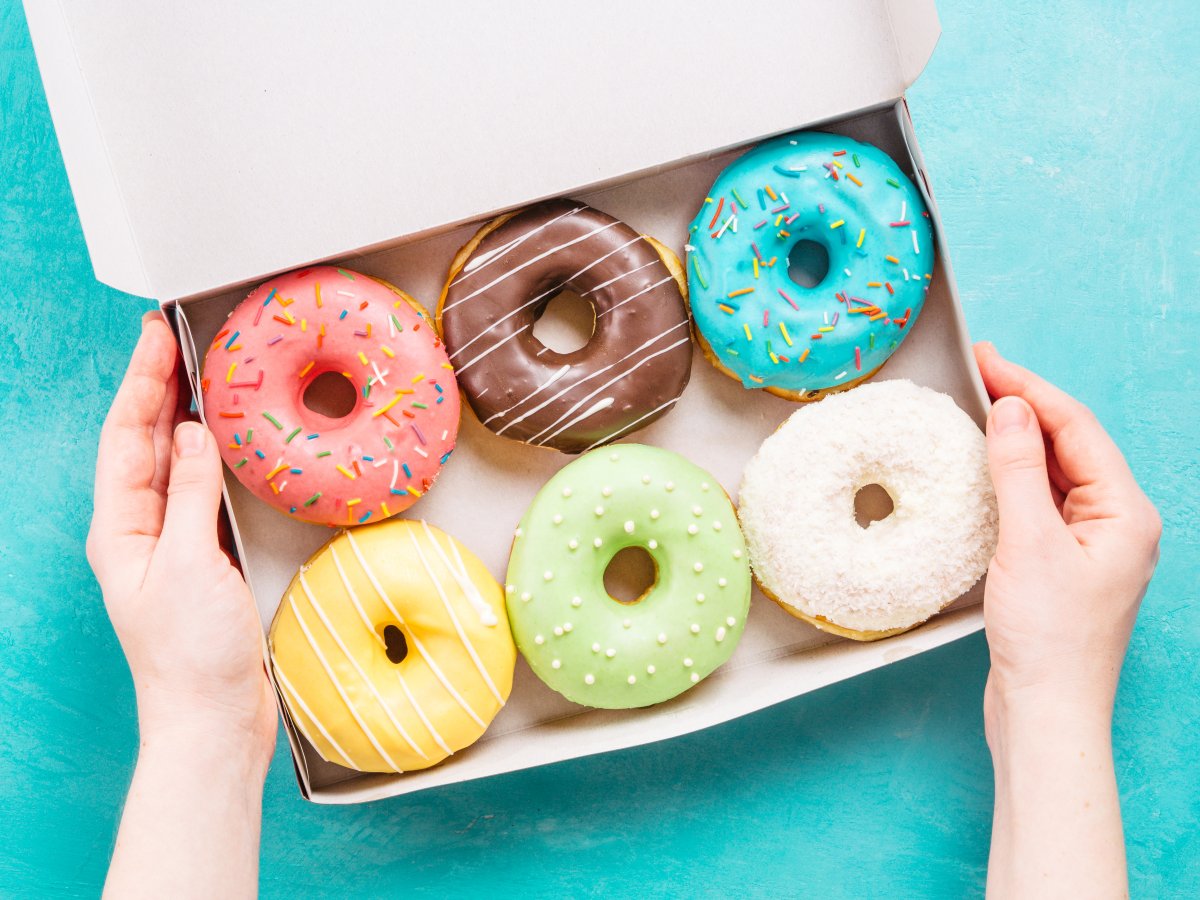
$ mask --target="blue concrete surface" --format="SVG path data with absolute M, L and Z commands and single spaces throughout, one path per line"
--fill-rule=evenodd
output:
M 942 0 L 942 43 L 911 95 L 912 110 L 942 210 L 971 330 L 1086 399 L 1116 436 L 1166 520 L 1162 563 L 1137 625 L 1118 700 L 1114 737 L 1135 897 L 1194 896 L 1200 886 L 1200 743 L 1197 483 L 1200 479 L 1196 301 L 1200 270 L 1197 188 L 1200 15 L 1194 0 L 1123 1 Z M 736 722 L 672 742 L 354 808 L 319 808 L 300 801 L 282 742 L 266 787 L 262 888 L 267 896 L 717 896 L 972 896 L 982 894 L 990 826 L 992 782 L 979 705 L 988 662 L 983 637 L 974 637 Z M 95 895 L 101 883 L 135 752 L 134 706 L 129 678 L 83 555 L 96 435 L 147 304 L 104 288 L 92 276 L 21 11 L 14 0 L 0 0 L 0 497 L 5 522 L 0 529 L 0 895 Z

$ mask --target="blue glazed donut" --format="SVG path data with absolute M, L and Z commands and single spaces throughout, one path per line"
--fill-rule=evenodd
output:
M 766 141 L 740 157 L 720 174 L 690 227 L 687 264 L 690 303 L 702 347 L 712 363 L 748 388 L 764 390 L 794 400 L 809 400 L 858 384 L 881 367 L 911 329 L 922 308 L 934 266 L 933 234 L 927 209 L 919 192 L 892 159 L 876 147 L 834 134 L 799 132 Z

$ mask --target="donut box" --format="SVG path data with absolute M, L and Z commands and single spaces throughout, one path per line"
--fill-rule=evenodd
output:
M 371 10 L 367 3 L 303 10 L 281 22 L 230 3 L 162 16 L 134 13 L 119 22 L 85 5 L 27 2 L 25 8 L 97 278 L 121 290 L 159 299 L 180 340 L 193 392 L 203 353 L 247 291 L 274 274 L 321 261 L 388 280 L 433 308 L 455 254 L 488 218 L 545 198 L 570 195 L 683 252 L 690 221 L 716 176 L 739 154 L 770 136 L 812 127 L 875 144 L 895 160 L 921 191 L 930 211 L 938 256 L 924 310 L 877 380 L 905 378 L 947 394 L 981 426 L 989 404 L 972 358 L 941 224 L 903 95 L 928 59 L 939 32 L 932 0 L 844 0 L 834 18 L 821 3 L 772 2 L 755 14 L 763 51 L 779 78 L 735 63 L 743 48 L 727 4 L 664 4 L 594 21 L 587 10 L 531 3 L 456 11 Z M 728 663 L 676 699 L 638 710 L 599 710 L 579 706 L 550 690 L 519 660 L 510 700 L 477 743 L 433 768 L 401 775 L 363 774 L 325 762 L 283 712 L 302 795 L 319 803 L 361 802 L 670 738 L 723 722 L 960 638 L 982 628 L 982 581 L 925 625 L 876 644 L 843 640 L 790 617 L 755 589 L 744 635 Z M 499 438 L 465 412 L 455 452 L 433 489 L 403 514 L 453 534 L 503 582 L 515 526 L 540 487 L 575 457 Z M 726 378 L 696 352 L 689 385 L 673 412 L 626 439 L 676 451 L 711 473 L 735 500 L 743 467 L 796 405 Z M 226 501 L 238 550 L 266 628 L 297 568 L 331 536 L 327 528 L 290 519 L 261 502 L 227 472 Z M 318 71 L 306 62 L 331 53 L 332 35 L 357 41 L 362 51 Z M 785 55 L 760 28 L 771 16 L 795 28 Z M 620 59 L 620 67 L 580 66 L 571 51 L 583 45 L 592 59 Z M 545 341 L 572 324 L 546 321 Z

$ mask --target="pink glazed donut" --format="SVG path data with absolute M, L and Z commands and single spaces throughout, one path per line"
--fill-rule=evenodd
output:
M 336 267 L 314 267 L 276 277 L 255 289 L 234 310 L 206 353 L 201 382 L 205 420 L 217 439 L 225 462 L 252 494 L 299 520 L 333 526 L 356 525 L 389 517 L 411 506 L 430 487 L 455 445 L 460 410 L 459 395 L 451 364 L 424 310 L 408 295 L 372 277 Z M 304 395 L 318 376 L 340 373 L 354 387 L 354 406 L 345 417 L 331 417 L 310 409 Z

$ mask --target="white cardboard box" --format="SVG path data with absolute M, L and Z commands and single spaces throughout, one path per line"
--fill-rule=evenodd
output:
M 973 362 L 943 237 L 903 95 L 929 57 L 939 32 L 933 0 L 844 0 L 835 8 L 809 0 L 759 3 L 749 21 L 732 5 L 707 1 L 595 5 L 532 2 L 439 5 L 216 2 L 168 9 L 147 0 L 125 0 L 121 13 L 83 0 L 26 0 L 26 11 L 62 150 L 97 277 L 120 290 L 159 298 L 175 324 L 194 384 L 198 355 L 248 288 L 273 274 L 318 261 L 333 261 L 386 278 L 433 306 L 454 252 L 491 214 L 546 197 L 570 194 L 681 250 L 687 226 L 716 174 L 747 145 L 774 134 L 815 125 L 877 144 L 925 191 L 939 247 L 926 308 L 880 378 L 905 377 L 950 394 L 981 425 L 988 401 Z M 747 630 L 731 661 L 694 689 L 664 705 L 633 711 L 586 710 L 551 692 L 519 661 L 511 699 L 479 743 L 433 769 L 401 775 L 363 775 L 325 763 L 284 718 L 303 794 L 316 802 L 358 802 L 660 740 L 710 726 L 954 640 L 981 628 L 981 583 L 928 625 L 890 640 L 864 645 L 830 637 L 787 615 L 755 591 Z M 459 537 L 503 580 L 512 529 L 537 490 L 570 457 L 497 438 L 466 415 L 455 454 L 433 491 L 410 511 Z M 795 405 L 724 378 L 696 353 L 691 383 L 674 412 L 630 438 L 683 452 L 735 494 L 745 462 Z M 227 477 L 227 501 L 247 579 L 267 625 L 294 570 L 329 536 L 327 530 L 281 517 Z

